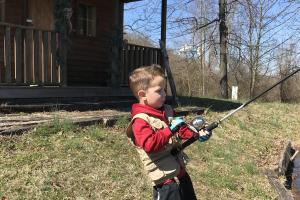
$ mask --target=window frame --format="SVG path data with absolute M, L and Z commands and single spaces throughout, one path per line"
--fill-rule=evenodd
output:
M 78 36 L 89 38 L 96 38 L 97 34 L 97 28 L 96 30 L 97 24 L 97 9 L 95 5 L 89 4 L 83 2 L 79 2 L 78 5 L 77 12 L 78 10 L 77 17 L 77 31 L 76 31 Z M 85 17 L 82 17 L 81 12 L 82 7 L 86 8 L 85 9 Z M 83 24 L 85 25 L 80 25 Z M 89 16 L 90 14 L 90 18 Z
M 4 22 L 5 20 L 5 12 L 6 0 L 0 0 L 0 22 Z

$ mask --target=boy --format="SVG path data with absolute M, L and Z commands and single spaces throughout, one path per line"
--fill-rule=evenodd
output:
M 173 116 L 174 112 L 170 106 L 164 104 L 166 97 L 166 81 L 163 70 L 157 65 L 142 67 L 137 69 L 132 72 L 129 78 L 130 87 L 138 102 L 132 106 L 131 116 L 132 120 L 127 130 L 127 135 L 131 140 L 135 146 L 143 163 L 145 170 L 153 185 L 153 199 L 166 200 L 194 200 L 196 197 L 190 177 L 186 171 L 185 166 L 185 153 L 179 152 L 174 155 L 170 152 L 181 144 L 179 140 L 184 140 L 193 137 L 199 137 L 198 133 L 191 131 L 182 119 L 172 120 L 170 128 L 168 125 Z

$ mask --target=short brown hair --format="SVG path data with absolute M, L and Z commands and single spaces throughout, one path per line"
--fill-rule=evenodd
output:
M 154 65 L 140 67 L 131 72 L 130 76 L 129 77 L 129 85 L 133 93 L 137 98 L 137 92 L 140 90 L 146 90 L 148 89 L 150 85 L 150 81 L 152 81 L 156 76 L 160 76 L 165 78 L 165 76 L 164 72 L 160 66 L 156 64 L 152 64 Z

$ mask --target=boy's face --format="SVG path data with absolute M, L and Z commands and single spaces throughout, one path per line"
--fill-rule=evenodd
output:
M 165 78 L 160 76 L 156 76 L 150 83 L 150 85 L 148 89 L 144 91 L 144 90 L 139 91 L 140 103 L 146 105 L 150 106 L 157 109 L 161 107 L 164 104 L 166 96 L 165 87 L 166 89 L 166 82 Z

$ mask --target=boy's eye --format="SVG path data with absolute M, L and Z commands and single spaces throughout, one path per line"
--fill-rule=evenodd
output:
M 163 91 L 163 89 L 159 89 L 155 91 L 158 93 L 162 93 Z

